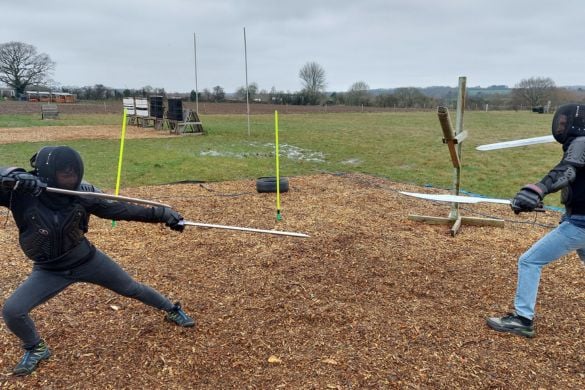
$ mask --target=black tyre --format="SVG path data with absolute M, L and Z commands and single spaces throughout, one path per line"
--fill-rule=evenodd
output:
M 270 193 L 278 191 L 276 187 L 277 182 L 276 177 L 261 177 L 256 180 L 256 186 L 257 192 L 262 193 Z M 279 184 L 280 193 L 289 191 L 289 182 L 287 177 L 280 177 Z

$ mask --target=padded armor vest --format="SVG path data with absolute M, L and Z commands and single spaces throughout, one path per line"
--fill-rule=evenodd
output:
M 19 240 L 21 247 L 26 255 L 37 262 L 58 257 L 69 251 L 81 243 L 87 230 L 88 222 L 88 217 L 83 207 L 76 203 L 72 203 L 68 206 L 57 210 L 53 210 L 43 205 L 41 201 L 34 207 L 29 207 L 23 215 L 25 226 L 20 235 Z
M 58 208 L 51 207 L 53 203 L 45 192 L 39 197 L 23 194 L 7 193 L 0 196 L 3 205 L 10 206 L 17 226 L 19 230 L 19 243 L 25 255 L 40 267 L 50 269 L 66 269 L 82 263 L 96 251 L 84 236 L 88 229 L 89 216 L 86 210 L 75 197 L 62 197 L 68 203 Z
M 561 198 L 566 207 L 568 214 L 575 215 L 585 215 L 585 171 L 581 169 L 577 171 L 576 178 L 568 187 L 562 190 Z

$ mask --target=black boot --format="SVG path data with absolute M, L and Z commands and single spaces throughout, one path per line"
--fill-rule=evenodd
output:
M 497 331 L 511 333 L 530 338 L 535 337 L 535 332 L 533 326 L 533 321 L 527 318 L 518 315 L 515 313 L 509 313 L 505 316 L 501 317 L 492 317 L 487 319 L 487 325 Z
M 185 327 L 192 327 L 195 325 L 195 321 L 190 317 L 183 311 L 179 302 L 176 302 L 174 306 L 171 310 L 167 311 L 165 318 L 166 321 L 172 322 L 180 326 Z
M 13 370 L 13 374 L 18 376 L 22 376 L 31 374 L 36 368 L 41 361 L 47 359 L 51 356 L 51 352 L 46 343 L 42 340 L 30 349 L 26 349 L 23 357 L 17 366 Z

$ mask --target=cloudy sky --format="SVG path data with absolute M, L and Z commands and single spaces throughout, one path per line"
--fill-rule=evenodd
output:
M 219 85 L 230 93 L 245 85 L 245 70 L 243 29 L 246 29 L 249 83 L 256 82 L 262 90 L 298 91 L 303 87 L 297 73 L 304 64 L 311 61 L 319 63 L 326 71 L 327 91 L 346 91 L 355 81 L 364 81 L 372 88 L 421 87 L 439 85 L 457 86 L 458 76 L 467 76 L 467 86 L 514 85 L 523 79 L 531 77 L 551 77 L 558 86 L 585 84 L 583 38 L 582 30 L 585 8 L 580 1 L 545 2 L 521 0 L 361 0 L 98 0 L 0 0 L 0 43 L 19 41 L 34 45 L 41 52 L 47 54 L 57 63 L 53 78 L 60 86 L 82 86 L 100 84 L 115 88 L 139 88 L 148 85 L 172 92 L 184 92 L 195 89 L 195 55 L 193 34 L 197 36 L 197 83 L 199 91 Z

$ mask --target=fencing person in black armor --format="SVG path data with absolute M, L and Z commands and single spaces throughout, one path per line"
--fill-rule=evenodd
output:
M 585 169 L 585 104 L 567 104 L 558 108 L 553 118 L 552 129 L 553 136 L 563 147 L 563 159 L 540 182 L 524 186 L 510 203 L 515 213 L 532 211 L 539 206 L 546 195 L 561 190 L 561 200 L 566 210 L 558 227 L 549 232 L 520 257 L 518 263 L 518 278 L 514 303 L 515 311 L 503 317 L 492 317 L 487 319 L 487 324 L 496 331 L 508 332 L 527 337 L 535 336 L 533 322 L 541 271 L 544 266 L 575 250 L 581 260 L 585 262 Z
M 45 191 L 46 186 L 71 190 L 99 192 L 93 185 L 82 181 L 84 168 L 81 156 L 74 150 L 65 146 L 43 147 L 31 160 L 34 171 L 28 172 L 21 168 L 0 168 L 0 205 L 10 208 L 19 231 L 19 243 L 26 256 L 33 261 L 32 272 L 4 303 L 2 313 L 6 325 L 22 342 L 25 354 L 12 372 L 16 375 L 26 375 L 31 373 L 41 361 L 49 358 L 51 352 L 40 336 L 29 314 L 32 309 L 55 296 L 73 283 L 84 282 L 102 286 L 124 296 L 133 298 L 165 312 L 165 319 L 180 326 L 192 327 L 195 323 L 182 309 L 179 303 L 172 303 L 157 291 L 132 279 L 117 263 L 90 243 L 85 236 L 91 214 L 106 219 L 164 223 L 173 230 L 180 231 L 184 228 L 181 215 L 169 207 L 147 207 L 101 199 L 63 195 Z

